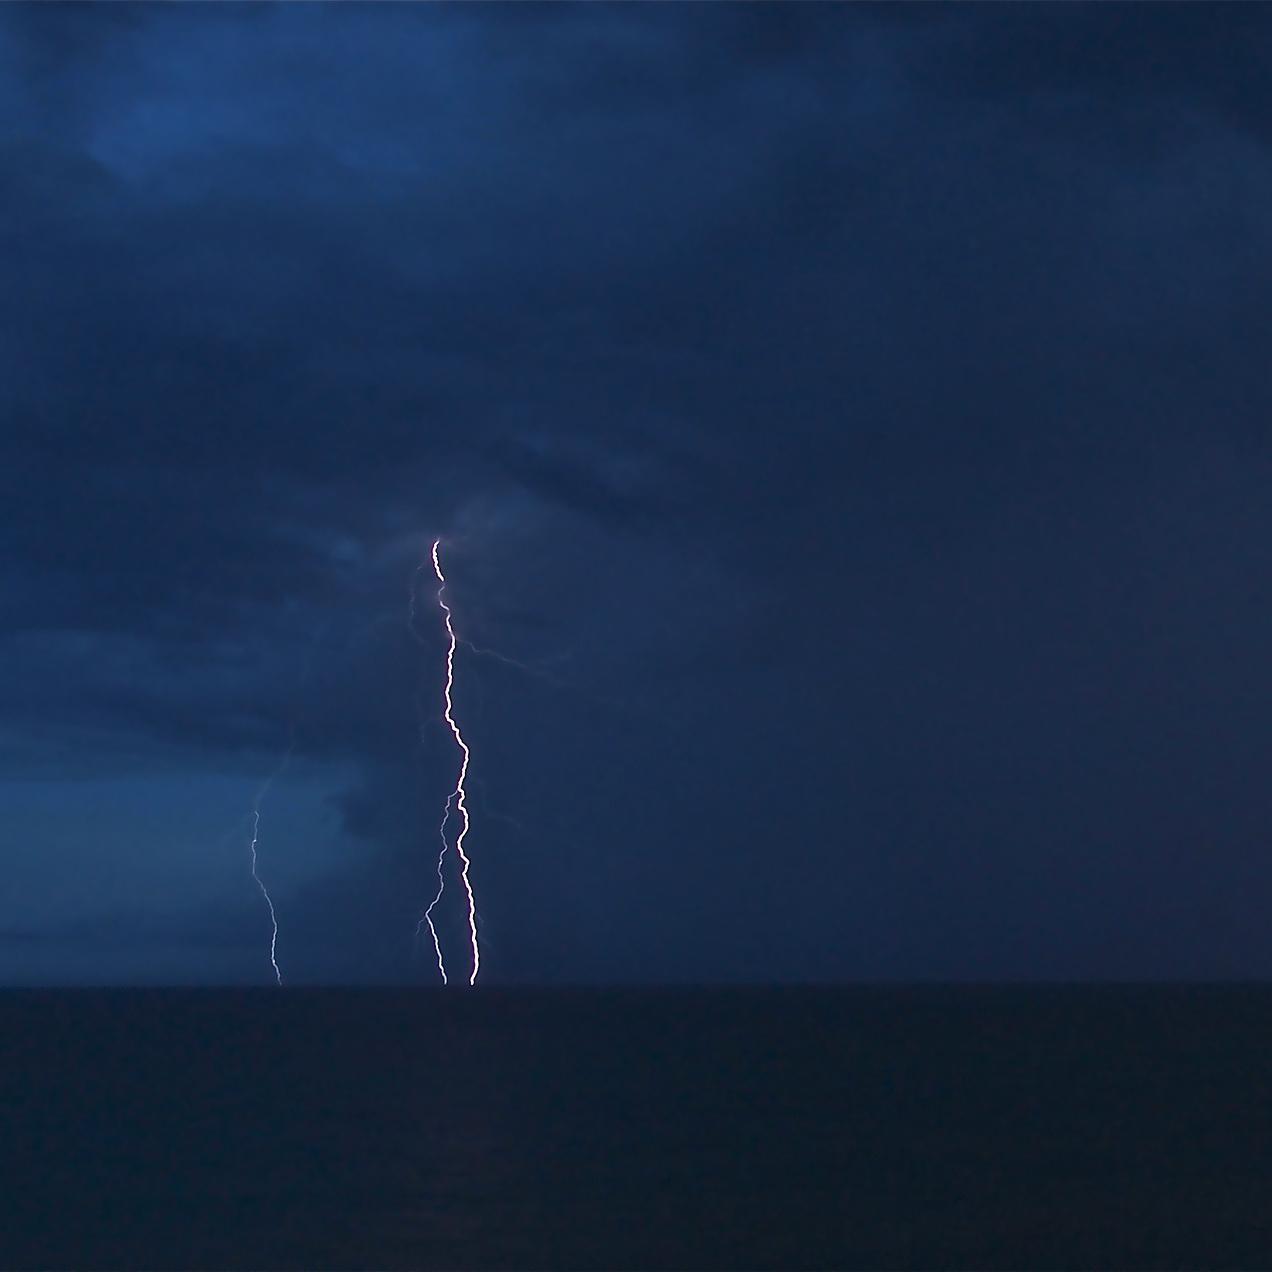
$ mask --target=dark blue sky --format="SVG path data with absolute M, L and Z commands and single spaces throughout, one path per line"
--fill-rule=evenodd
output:
M 1272 498 L 1272 299 L 1272 27 L 1266 7 L 246 6 L 11 6 L 1 12 L 0 520 L 1 981 L 268 981 L 268 917 L 247 873 L 247 810 L 294 736 L 294 751 L 261 810 L 261 866 L 279 907 L 279 959 L 291 981 L 435 980 L 411 934 L 429 887 L 454 748 L 437 720 L 442 629 L 425 606 L 417 644 L 406 629 L 407 589 L 433 535 L 443 536 L 460 634 L 526 663 L 530 672 L 461 650 L 456 703 L 474 749 L 472 854 L 489 981 L 1208 976 L 1272 975 Z

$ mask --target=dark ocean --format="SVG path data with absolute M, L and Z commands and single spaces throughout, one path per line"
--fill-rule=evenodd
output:
M 1272 1268 L 1272 989 L 1259 987 L 932 988 L 539 991 L 97 991 L 0 993 L 0 1268 L 57 1268 Z

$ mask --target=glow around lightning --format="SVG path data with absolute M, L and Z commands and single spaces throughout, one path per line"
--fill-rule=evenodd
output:
M 457 642 L 452 620 L 452 612 L 445 599 L 446 580 L 439 557 L 440 539 L 432 544 L 431 559 L 438 582 L 437 601 L 443 616 L 448 639 L 444 693 L 444 717 L 461 753 L 461 761 L 455 787 L 448 797 L 440 829 L 442 845 L 438 860 L 439 890 L 423 916 L 431 932 L 443 982 L 447 984 L 447 975 L 437 933 L 432 920 L 432 911 L 441 899 L 444 888 L 443 863 L 447 848 L 446 829 L 453 806 L 459 820 L 459 829 L 455 841 L 455 848 L 461 864 L 460 877 L 466 894 L 472 958 L 472 968 L 468 984 L 474 985 L 480 970 L 480 951 L 477 931 L 475 898 L 469 876 L 470 860 L 466 853 L 464 843 L 470 828 L 466 783 L 471 754 L 454 715 L 453 705 L 454 665 Z

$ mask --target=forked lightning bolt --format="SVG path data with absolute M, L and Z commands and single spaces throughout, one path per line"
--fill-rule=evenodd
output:
M 470 986 L 476 982 L 480 969 L 480 952 L 477 929 L 475 899 L 469 876 L 470 860 L 465 851 L 464 842 L 470 828 L 466 783 L 471 753 L 455 718 L 453 708 L 454 666 L 457 640 L 452 621 L 452 613 L 444 598 L 446 583 L 439 556 L 440 539 L 432 544 L 431 557 L 434 571 L 438 581 L 437 602 L 443 614 L 448 640 L 444 694 L 444 717 L 461 753 L 461 761 L 455 787 L 447 799 L 440 830 L 441 844 L 437 867 L 439 886 L 437 893 L 425 912 L 423 920 L 429 926 L 443 983 L 449 983 L 438 936 L 431 914 L 440 901 L 444 890 L 443 864 L 448 845 L 446 831 L 453 806 L 459 817 L 459 830 L 455 840 L 455 848 L 461 864 L 460 876 L 466 894 L 472 958 L 472 969 L 469 979 Z

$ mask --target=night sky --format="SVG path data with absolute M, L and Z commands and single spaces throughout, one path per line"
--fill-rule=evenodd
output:
M 428 585 L 407 628 L 411 581 L 440 535 L 459 634 L 522 665 L 458 649 L 456 707 L 473 749 L 471 854 L 488 983 L 1019 978 L 1260 977 L 1272 974 L 1272 219 L 1272 11 L 1264 7 L 56 6 L 0 11 L 0 394 L 0 861 L 0 981 L 270 983 L 268 914 L 248 872 L 249 811 L 261 783 L 260 866 L 279 910 L 279 959 L 288 981 L 434 983 L 438 972 L 413 932 L 428 898 L 457 751 L 439 716 L 444 632 Z M 459 908 L 442 925 L 449 954 L 463 962 Z

